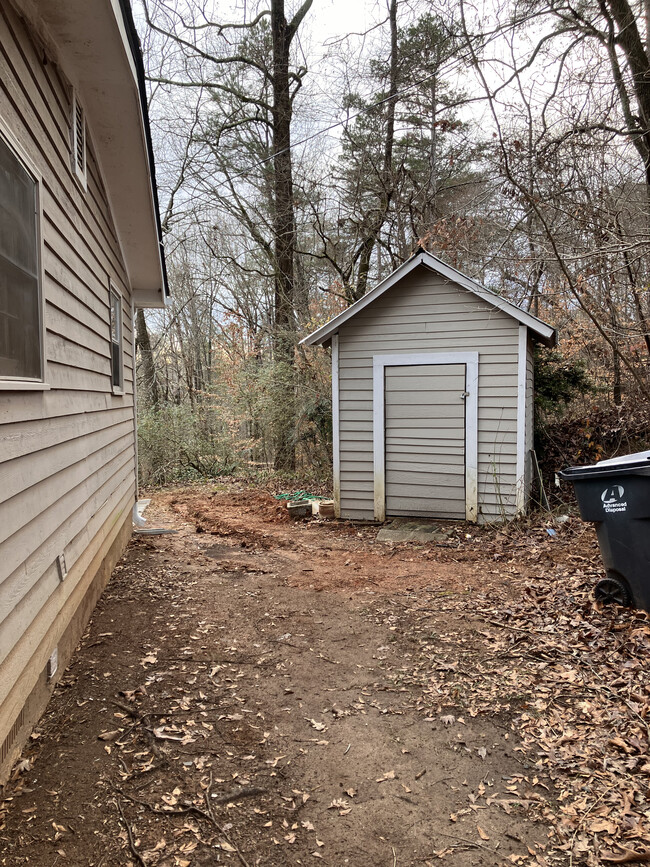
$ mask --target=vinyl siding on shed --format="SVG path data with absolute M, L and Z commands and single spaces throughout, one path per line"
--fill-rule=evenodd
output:
M 459 396 L 466 391 L 466 364 L 392 366 L 384 368 L 385 418 L 385 496 L 387 516 L 411 516 L 443 512 L 449 516 L 464 519 L 466 515 L 465 464 L 465 401 Z
M 488 521 L 514 514 L 516 481 L 518 358 L 518 322 L 458 285 L 445 280 L 428 269 L 420 267 L 410 273 L 339 328 L 340 508 L 342 517 L 371 520 L 374 515 L 373 495 L 374 485 L 373 467 L 372 356 L 379 355 L 433 352 L 477 351 L 479 355 L 478 438 L 478 486 L 479 520 Z
M 130 513 L 135 493 L 135 452 L 131 302 L 125 270 L 107 196 L 92 148 L 92 129 L 87 132 L 88 191 L 83 190 L 72 175 L 70 155 L 71 87 L 60 69 L 10 5 L 0 4 L 0 120 L 13 134 L 42 176 L 39 192 L 42 209 L 41 241 L 44 306 L 45 391 L 0 390 L 0 746 L 5 738 L 42 668 L 84 595 L 83 572 L 112 543 Z M 112 394 L 109 281 L 122 296 L 123 358 L 123 395 Z M 64 551 L 69 575 L 60 582 L 55 557 Z

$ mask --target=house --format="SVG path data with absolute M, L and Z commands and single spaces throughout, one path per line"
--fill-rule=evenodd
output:
M 95 604 L 131 534 L 136 485 L 133 307 L 163 307 L 167 293 L 149 128 L 144 97 L 144 72 L 128 0 L 4 0 L 0 7 L 0 782 L 5 779 L 76 645 Z
M 513 517 L 525 511 L 531 483 L 531 451 L 533 447 L 533 345 L 537 341 L 551 347 L 557 339 L 555 329 L 490 291 L 427 252 L 420 250 L 356 303 L 304 339 L 303 345 L 331 345 L 332 369 L 334 495 L 337 515 L 345 518 L 382 520 L 395 516 L 416 516 L 486 522 Z

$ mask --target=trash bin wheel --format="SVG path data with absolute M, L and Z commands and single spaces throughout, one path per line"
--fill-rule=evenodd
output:
M 624 580 L 612 576 L 608 576 L 598 582 L 594 591 L 596 600 L 605 604 L 615 603 L 625 607 L 629 607 L 632 600 L 629 588 Z

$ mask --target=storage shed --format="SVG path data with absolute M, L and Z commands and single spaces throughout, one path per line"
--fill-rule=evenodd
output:
M 486 522 L 514 517 L 526 510 L 530 489 L 533 440 L 533 347 L 536 340 L 550 347 L 556 343 L 555 329 L 428 253 L 420 250 L 368 294 L 303 340 L 303 345 L 331 345 L 332 376 L 334 495 L 338 517 L 384 520 L 388 517 L 415 516 Z

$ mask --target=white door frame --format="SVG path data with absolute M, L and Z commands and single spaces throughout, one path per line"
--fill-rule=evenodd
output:
M 516 486 L 515 503 L 517 515 L 523 515 L 526 510 L 527 501 L 526 466 L 526 448 L 527 432 L 526 428 L 527 404 L 527 364 L 528 328 L 520 323 L 518 333 L 518 374 L 517 397 L 517 434 L 516 457 Z
M 465 476 L 466 520 L 476 522 L 478 513 L 477 477 L 478 473 L 478 380 L 479 352 L 458 352 L 442 353 L 429 353 L 378 355 L 373 355 L 373 446 L 374 468 L 374 518 L 384 522 L 386 515 L 385 473 L 385 368 L 391 366 L 462 364 L 466 366 L 465 429 Z
M 331 347 L 332 379 L 332 423 L 333 445 L 333 492 L 335 516 L 340 519 L 340 401 L 339 368 L 339 336 L 338 332 L 332 336 Z

